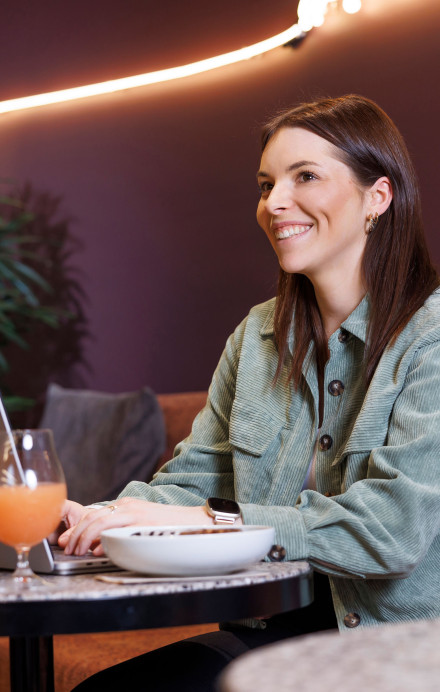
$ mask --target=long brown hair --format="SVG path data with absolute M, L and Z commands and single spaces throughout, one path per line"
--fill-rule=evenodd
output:
M 393 341 L 439 283 L 438 275 L 430 260 L 423 229 L 419 189 L 415 173 L 405 142 L 391 119 L 373 101 L 357 95 L 349 95 L 338 98 L 321 100 L 301 105 L 278 114 L 264 126 L 262 134 L 262 150 L 280 128 L 301 127 L 327 140 L 338 149 L 341 161 L 349 166 L 358 183 L 365 188 L 371 186 L 380 177 L 387 176 L 392 184 L 393 199 L 388 209 L 381 215 L 373 232 L 368 235 L 362 263 L 363 276 L 371 304 L 365 360 L 365 379 L 369 384 L 385 347 Z M 327 342 L 313 287 L 308 278 L 299 274 L 289 274 L 280 269 L 275 315 L 275 340 L 279 351 L 278 376 L 286 355 L 288 335 L 294 315 L 295 350 L 291 374 L 296 387 L 300 383 L 302 365 L 311 340 L 314 340 L 317 363 L 323 365 L 327 359 Z

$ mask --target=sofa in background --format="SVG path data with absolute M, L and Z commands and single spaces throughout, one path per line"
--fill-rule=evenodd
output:
M 133 631 L 70 635 L 58 635 L 54 637 L 55 683 L 55 692 L 68 692 L 82 680 L 100 670 L 138 655 L 181 639 L 217 629 L 217 624 L 213 624 Z M 157 396 L 165 424 L 166 440 L 166 448 L 155 463 L 155 471 L 171 457 L 175 445 L 189 434 L 193 419 L 206 402 L 207 392 L 192 392 L 188 393 L 164 394 Z M 9 692 L 9 647 L 7 638 L 0 638 L 0 692 Z
M 53 383 L 47 389 L 44 410 L 38 427 L 52 429 L 58 454 L 65 473 L 69 498 L 84 505 L 116 498 L 130 480 L 149 481 L 154 473 L 158 460 L 164 454 L 166 443 L 165 421 L 159 402 L 154 392 L 147 386 L 136 391 L 115 394 L 84 389 L 69 389 Z

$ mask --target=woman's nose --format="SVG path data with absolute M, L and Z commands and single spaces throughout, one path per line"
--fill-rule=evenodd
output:
M 275 185 L 270 192 L 269 196 L 266 200 L 266 207 L 268 211 L 272 214 L 279 213 L 288 208 L 292 205 L 293 201 L 290 193 L 285 186 L 279 186 Z

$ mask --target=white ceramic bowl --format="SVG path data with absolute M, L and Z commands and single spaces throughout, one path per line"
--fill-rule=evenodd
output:
M 275 533 L 273 527 L 248 525 L 239 527 L 219 526 L 201 526 L 127 527 L 104 530 L 100 538 L 107 554 L 116 565 L 125 569 L 156 576 L 194 576 L 224 574 L 240 570 L 265 557 L 274 543 Z

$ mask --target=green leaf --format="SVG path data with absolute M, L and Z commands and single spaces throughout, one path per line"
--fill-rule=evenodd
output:
M 0 323 L 0 333 L 6 337 L 8 341 L 12 342 L 24 349 L 28 349 L 29 347 L 28 343 L 20 336 L 14 328 L 9 328 Z
M 60 325 L 60 316 L 56 312 L 49 309 L 45 309 L 41 308 L 33 311 L 32 316 L 33 318 L 38 320 L 42 322 L 51 327 L 56 328 Z
M 8 413 L 10 413 L 28 410 L 36 404 L 35 400 L 27 397 L 13 396 L 4 396 L 3 401 L 6 409 Z
M 52 290 L 50 286 L 45 279 L 42 278 L 35 270 L 19 261 L 16 261 L 14 264 L 15 271 L 21 275 L 29 279 L 37 284 L 47 292 L 51 292 Z
M 11 197 L 7 195 L 3 195 L 1 196 L 0 197 L 0 204 L 3 204 L 17 208 L 23 208 L 24 206 L 23 202 L 15 197 Z
M 29 303 L 36 306 L 39 305 L 39 300 L 29 286 L 13 271 L 8 267 L 6 263 L 3 263 L 3 265 L 0 264 L 0 277 L 2 276 L 10 281 L 13 285 L 22 295 L 26 300 Z
M 14 247 L 18 245 L 25 244 L 39 244 L 39 239 L 32 236 L 21 235 L 14 234 L 10 234 L 0 227 L 0 246 Z M 37 256 L 34 252 L 33 256 Z
M 7 316 L 5 312 L 1 313 L 0 314 L 0 325 L 7 326 L 11 328 L 15 329 L 15 325 L 13 321 Z
M 34 219 L 32 214 L 22 214 L 16 218 L 10 219 L 2 223 L 2 228 L 7 231 L 12 233 L 17 231 L 17 230 L 21 229 Z

